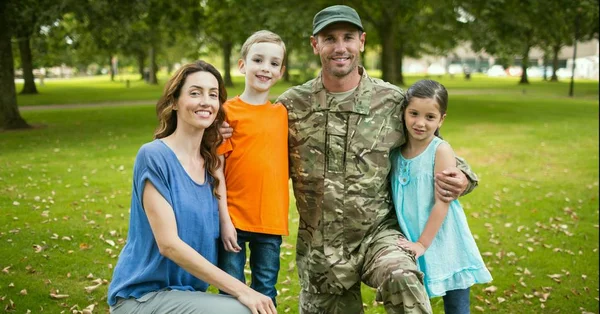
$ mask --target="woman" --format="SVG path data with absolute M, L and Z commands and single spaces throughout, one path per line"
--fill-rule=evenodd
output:
M 137 155 L 134 167 L 130 221 L 128 240 L 121 253 L 109 288 L 108 301 L 112 313 L 216 313 L 223 314 L 254 313 L 277 313 L 270 298 L 258 293 L 214 266 L 217 261 L 217 243 L 219 235 L 219 206 L 226 211 L 226 191 L 220 162 L 216 153 L 216 147 L 222 140 L 217 128 L 224 120 L 225 114 L 221 106 L 227 97 L 221 74 L 211 65 L 201 60 L 180 68 L 167 83 L 163 94 L 156 107 L 159 123 L 155 136 L 155 140 L 142 146 Z M 209 284 L 228 293 L 233 297 L 205 293 Z M 222 216 L 229 217 L 226 212 L 221 212 Z

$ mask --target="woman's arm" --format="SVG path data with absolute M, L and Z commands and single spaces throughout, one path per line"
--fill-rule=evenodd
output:
M 158 191 L 150 181 L 146 181 L 143 193 L 143 206 L 149 221 L 150 225 L 158 246 L 160 253 L 171 260 L 194 276 L 237 298 L 242 303 L 251 310 L 253 314 L 262 313 L 277 313 L 270 298 L 263 295 L 253 290 L 238 280 L 232 277 L 215 266 L 179 238 L 176 221 L 173 209 L 170 205 Z
M 224 155 L 219 156 L 221 166 L 217 170 L 216 175 L 220 183 L 218 189 L 218 191 L 220 198 L 218 202 L 219 210 L 220 231 L 221 237 L 225 250 L 231 252 L 239 252 L 242 248 L 238 245 L 237 238 L 237 232 L 232 222 L 228 211 L 226 183 L 224 174 L 225 160 Z
M 426 250 L 431 244 L 444 221 L 448 212 L 449 203 L 434 193 L 435 201 L 424 229 L 417 241 L 413 243 L 406 241 L 400 243 L 406 248 L 411 250 L 416 253 L 416 257 L 423 255 Z M 448 143 L 442 143 L 437 147 L 434 168 L 434 174 L 450 167 L 455 167 L 456 163 L 453 150 Z

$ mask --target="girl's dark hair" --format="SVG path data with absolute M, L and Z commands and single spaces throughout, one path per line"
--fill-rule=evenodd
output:
M 184 84 L 188 76 L 196 72 L 207 72 L 212 74 L 218 80 L 218 90 L 219 108 L 215 120 L 204 132 L 201 144 L 200 154 L 205 161 L 205 167 L 212 178 L 213 186 L 213 194 L 220 200 L 220 196 L 217 192 L 219 184 L 219 180 L 216 175 L 216 171 L 220 166 L 220 161 L 216 152 L 217 147 L 221 143 L 223 139 L 218 129 L 225 119 L 225 112 L 222 105 L 227 100 L 227 94 L 222 76 L 217 69 L 210 64 L 201 60 L 180 67 L 166 84 L 163 94 L 157 103 L 156 108 L 159 124 L 154 135 L 154 139 L 158 139 L 166 137 L 172 134 L 177 127 L 177 118 L 174 108 L 177 102 Z
M 408 105 L 413 98 L 420 98 L 424 99 L 428 98 L 433 99 L 437 102 L 440 112 L 442 116 L 446 114 L 448 103 L 448 93 L 446 89 L 443 85 L 436 81 L 427 79 L 423 79 L 418 81 L 411 86 L 406 92 L 403 107 L 404 111 Z M 439 137 L 439 129 L 435 131 L 435 135 Z

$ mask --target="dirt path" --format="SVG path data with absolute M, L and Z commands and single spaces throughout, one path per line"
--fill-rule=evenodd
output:
M 22 111 L 46 110 L 61 109 L 75 109 L 84 108 L 111 107 L 126 106 L 155 105 L 156 100 L 133 100 L 131 101 L 117 101 L 113 102 L 91 103 L 67 104 L 53 104 L 47 105 L 25 106 L 20 106 L 18 110 Z

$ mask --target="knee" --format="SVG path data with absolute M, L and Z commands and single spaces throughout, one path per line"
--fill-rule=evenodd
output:
M 416 284 L 423 285 L 423 273 L 415 269 L 399 269 L 394 271 L 390 274 L 389 281 L 393 282 L 402 287 L 407 287 Z

